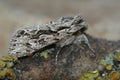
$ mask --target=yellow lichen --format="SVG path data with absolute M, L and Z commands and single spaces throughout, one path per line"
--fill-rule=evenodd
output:
M 103 80 L 101 77 L 97 77 L 96 80 Z
M 98 77 L 99 73 L 98 70 L 94 70 L 96 71 L 90 71 L 85 73 L 83 77 L 80 78 L 80 80 L 91 80 Z
M 16 76 L 13 70 L 11 69 L 7 69 L 7 75 L 13 79 L 11 80 L 17 80 Z
M 108 76 L 106 76 L 101 80 L 109 80 Z
M 105 59 L 100 60 L 100 64 L 104 66 L 107 70 L 112 70 L 112 65 L 113 67 L 114 61 L 113 63 L 114 58 L 113 54 L 109 54 L 109 55 L 105 57 Z
M 11 80 L 12 78 L 12 80 L 16 80 L 16 76 L 12 68 L 14 65 L 14 61 L 17 61 L 17 57 L 15 56 L 2 56 L 0 59 L 0 79 L 2 79 L 7 78 Z
M 5 68 L 2 70 L 0 70 L 0 79 L 4 79 L 4 78 L 8 77 L 13 80 L 16 80 L 16 76 L 13 70 L 9 68 Z
M 1 60 L 6 61 L 12 61 L 14 59 L 10 56 L 3 56 L 2 55 Z
M 115 58 L 119 61 L 120 61 L 120 52 L 119 52 L 115 54 Z
M 0 70 L 0 78 L 5 78 L 7 73 L 7 71 L 6 71 L 3 69 L 4 70 Z
M 106 63 L 105 60 L 101 59 L 103 60 L 100 60 L 100 64 L 104 65 L 105 67 Z
M 6 65 L 6 63 L 2 61 L 0 61 L 0 68 L 4 68 Z
M 7 62 L 7 68 L 11 68 L 15 65 L 14 64 L 13 62 Z
M 17 56 L 3 56 L 2 55 L 1 60 L 6 61 L 17 61 L 18 60 Z
M 119 77 L 120 74 L 116 71 L 112 71 L 109 75 L 110 80 L 119 80 L 119 79 L 120 75 Z
M 97 75 L 93 75 L 94 71 L 91 75 L 91 72 L 88 72 L 83 75 L 80 79 L 81 80 L 120 80 L 120 70 L 119 66 L 120 62 L 119 64 L 120 58 L 120 50 L 116 52 L 115 51 L 113 55 L 113 52 L 111 55 L 111 53 L 107 55 L 106 56 L 104 59 L 100 60 L 98 67 L 98 71 L 96 70 L 99 74 Z
M 46 60 L 49 56 L 49 55 L 47 51 L 44 51 L 40 53 L 40 56 L 45 58 Z
M 112 70 L 112 65 L 110 64 L 106 64 L 105 67 L 107 70 Z

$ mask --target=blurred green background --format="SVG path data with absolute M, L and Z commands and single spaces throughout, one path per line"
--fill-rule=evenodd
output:
M 89 28 L 87 32 L 88 33 L 91 35 L 95 36 L 93 37 L 104 38 L 110 40 L 116 40 L 120 39 L 120 35 L 119 37 L 120 31 L 120 0 L 0 0 L 0 56 L 8 54 L 7 52 L 9 41 L 13 32 L 18 28 L 23 26 L 27 26 L 37 24 L 44 24 L 51 20 L 54 20 L 61 16 L 77 14 L 82 14 L 86 19 L 90 27 Z

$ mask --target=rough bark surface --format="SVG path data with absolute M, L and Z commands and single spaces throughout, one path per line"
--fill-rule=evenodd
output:
M 56 65 L 55 62 L 55 57 L 57 50 L 54 53 L 50 54 L 49 53 L 49 58 L 45 59 L 45 58 L 39 56 L 33 57 L 33 56 L 21 58 L 20 60 L 20 64 L 16 64 L 15 67 L 20 70 L 21 70 L 22 74 L 22 80 L 79 80 L 79 79 L 83 74 L 85 72 L 91 70 L 95 70 L 97 67 L 100 60 L 106 56 L 104 55 L 106 55 L 113 51 L 117 49 L 120 49 L 120 41 L 106 41 L 108 40 L 94 38 L 87 34 L 86 34 L 89 40 L 91 46 L 95 51 L 96 57 L 94 58 L 90 57 L 89 55 L 91 52 L 88 48 L 82 45 L 77 45 L 73 44 L 69 46 L 64 47 L 60 53 L 58 57 L 58 61 Z M 18 75 L 19 77 L 19 74 Z

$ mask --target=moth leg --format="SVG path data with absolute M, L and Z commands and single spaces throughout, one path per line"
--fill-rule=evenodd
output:
M 95 57 L 95 52 L 89 43 L 88 39 L 84 33 L 82 36 L 84 41 L 83 41 L 85 45 L 89 48 L 92 53 L 90 55 L 91 57 Z
M 66 46 L 72 44 L 75 39 L 75 36 L 70 36 L 72 37 L 67 36 L 63 39 L 58 43 L 57 42 L 56 48 L 58 48 L 59 49 L 56 55 L 56 58 L 55 61 L 57 65 L 58 57 L 58 56 L 61 50 Z
M 58 50 L 56 55 L 55 58 L 55 64 L 57 64 L 58 60 L 58 56 L 60 52 L 62 49 L 63 48 L 59 48 L 59 50 Z
M 33 54 L 32 58 L 34 58 L 40 55 L 39 54 L 38 52 L 34 54 Z
M 85 34 L 80 34 L 82 35 L 78 36 L 74 42 L 75 44 L 79 45 L 83 44 L 89 48 L 92 53 L 90 53 L 91 58 L 92 57 L 95 57 L 95 51 L 94 51 L 89 43 L 88 39 Z

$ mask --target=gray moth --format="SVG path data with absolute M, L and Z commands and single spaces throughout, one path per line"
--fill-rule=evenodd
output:
M 31 55 L 35 52 L 39 50 L 41 50 L 50 45 L 55 44 L 57 44 L 55 45 L 61 49 L 57 52 L 56 56 L 56 60 L 57 62 L 57 58 L 60 51 L 63 47 L 69 45 L 73 43 L 78 43 L 85 42 L 92 51 L 94 52 L 92 48 L 90 46 L 87 38 L 84 34 L 85 30 L 87 30 L 88 26 L 88 25 L 84 19 L 81 15 L 76 15 L 78 16 L 72 16 L 74 17 L 69 16 L 63 17 L 53 22 L 51 21 L 50 23 L 43 25 L 38 25 L 23 27 L 19 29 L 14 32 L 10 41 L 9 48 L 9 55 L 16 55 L 18 57 L 30 56 Z M 76 37 L 79 35 L 81 37 Z M 78 38 L 80 39 L 77 39 Z

